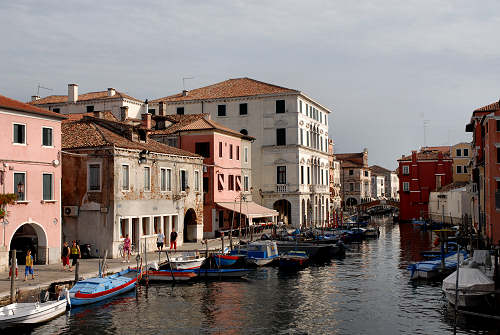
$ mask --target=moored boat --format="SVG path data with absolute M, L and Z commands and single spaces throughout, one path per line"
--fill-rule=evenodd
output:
M 306 251 L 292 250 L 283 255 L 279 259 L 279 268 L 283 270 L 298 270 L 303 268 L 307 266 L 309 261 L 309 256 L 308 258 Z
M 178 256 L 172 257 L 169 259 L 172 269 L 176 270 L 191 269 L 195 269 L 200 267 L 205 260 L 205 257 L 197 257 L 195 253 L 185 252 Z
M 188 281 L 194 279 L 199 275 L 194 270 L 200 270 L 199 269 L 183 270 L 147 270 L 147 276 L 148 280 L 153 281 Z
M 218 266 L 226 267 L 233 266 L 239 261 L 240 261 L 244 260 L 245 256 L 239 255 L 216 254 L 215 256 L 214 254 L 215 262 Z
M 456 297 L 456 288 L 457 272 L 455 271 L 442 281 L 442 288 L 449 303 L 453 305 L 457 302 L 458 307 L 474 308 L 486 304 L 486 299 L 495 289 L 495 282 L 486 276 L 482 271 L 477 268 L 464 266 L 466 267 L 460 267 L 458 277 L 458 300 Z
M 90 304 L 110 298 L 135 288 L 138 276 L 136 269 L 127 269 L 107 277 L 99 277 L 91 278 L 79 281 L 73 286 L 69 292 L 70 301 L 72 305 L 79 305 Z
M 200 279 L 208 277 L 209 278 L 240 278 L 246 275 L 252 271 L 251 269 L 222 269 L 224 268 L 216 269 L 212 269 L 198 268 L 200 269 L 184 270 L 180 270 L 183 272 L 193 272 L 197 274 Z
M 276 242 L 272 241 L 256 241 L 248 244 L 247 249 L 247 256 L 246 260 L 248 264 L 252 265 L 261 266 L 269 265 L 278 258 L 278 248 Z

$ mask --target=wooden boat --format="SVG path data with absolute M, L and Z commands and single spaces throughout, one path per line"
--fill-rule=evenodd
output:
M 304 251 L 293 250 L 279 257 L 279 268 L 283 270 L 297 270 L 305 267 L 308 265 L 309 259 L 306 252 Z
M 188 270 L 147 270 L 147 276 L 150 281 L 186 281 L 191 280 L 197 277 L 198 275 L 194 270 L 198 269 L 192 269 Z
M 214 255 L 216 265 L 222 267 L 226 267 L 235 265 L 238 261 L 244 260 L 245 256 L 241 255 L 231 255 L 221 254 L 218 254 Z
M 212 269 L 198 268 L 200 269 L 184 270 L 180 270 L 183 272 L 192 272 L 197 274 L 200 279 L 208 277 L 209 278 L 240 278 L 245 275 L 253 271 L 249 269 L 222 269 L 224 268 L 217 269 Z
M 177 270 L 188 269 L 192 269 L 199 268 L 205 260 L 205 257 L 197 257 L 195 253 L 187 252 L 185 252 L 178 256 L 174 257 L 170 257 L 170 263 L 172 267 L 172 269 Z
M 69 294 L 72 305 L 79 305 L 90 304 L 110 298 L 135 288 L 137 281 L 137 269 L 128 269 L 107 277 L 97 277 L 79 281 L 70 289 Z
M 54 301 L 26 303 L 14 303 L 0 308 L 0 328 L 4 328 L 21 324 L 35 324 L 48 321 L 65 313 L 70 305 L 69 292 L 66 290 L 64 294 Z
M 319 244 L 315 242 L 304 242 L 282 241 L 276 241 L 280 253 L 284 254 L 290 251 L 297 250 L 306 252 L 308 256 L 311 260 L 328 260 L 331 256 L 331 252 L 334 246 L 334 243 L 321 243 Z

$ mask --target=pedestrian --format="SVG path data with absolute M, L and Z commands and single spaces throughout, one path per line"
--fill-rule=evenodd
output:
M 178 237 L 176 230 L 175 232 L 175 228 L 173 228 L 172 232 L 170 234 L 170 249 L 172 249 L 176 250 L 176 241 L 177 235 Z
M 124 254 L 123 256 L 124 258 L 123 262 L 125 262 L 129 263 L 130 261 L 131 245 L 131 241 L 129 237 L 129 234 L 126 234 L 126 236 L 123 242 L 123 246 Z
M 157 240 L 157 247 L 158 251 L 160 251 L 162 250 L 164 245 L 165 236 L 161 231 L 158 233 Z
M 31 254 L 31 250 L 28 249 L 27 251 L 25 267 L 25 276 L 24 281 L 28 280 L 27 279 L 28 274 L 30 274 L 32 275 L 32 279 L 34 279 L 33 262 L 33 257 Z
M 15 263 L 15 275 L 17 281 L 18 278 L 18 265 L 17 258 L 16 256 Z M 9 279 L 11 278 L 12 272 L 12 267 L 10 263 L 9 265 Z
M 64 241 L 63 246 L 61 254 L 62 263 L 63 267 L 62 266 L 63 271 L 66 270 L 66 266 L 67 266 L 67 270 L 70 270 L 69 258 L 70 254 L 70 249 L 68 245 L 68 242 Z
M 78 260 L 81 256 L 81 254 L 80 249 L 75 240 L 73 240 L 72 243 L 72 245 L 70 249 L 70 256 L 72 260 L 72 263 L 70 267 L 70 271 L 72 271 L 72 267 L 76 265 Z

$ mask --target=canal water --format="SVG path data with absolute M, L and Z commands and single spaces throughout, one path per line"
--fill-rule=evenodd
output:
M 35 334 L 248 334 L 453 334 L 453 311 L 448 307 L 438 284 L 410 284 L 406 266 L 419 258 L 419 252 L 430 247 L 432 243 L 430 233 L 420 232 L 408 224 L 394 225 L 388 223 L 380 227 L 380 239 L 367 241 L 351 249 L 343 260 L 333 260 L 327 264 L 310 267 L 296 274 L 284 274 L 273 268 L 258 269 L 245 280 L 226 282 L 202 282 L 186 285 L 153 284 L 148 287 L 140 287 L 137 294 L 131 293 L 100 304 L 77 308 L 46 324 L 26 331 Z M 457 334 L 498 334 L 499 325 L 481 319 L 459 318 Z M 25 330 L 16 330 L 16 334 L 20 334 Z

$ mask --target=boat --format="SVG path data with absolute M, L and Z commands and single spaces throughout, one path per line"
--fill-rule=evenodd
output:
M 14 303 L 0 308 L 0 328 L 4 328 L 22 324 L 36 324 L 45 322 L 64 314 L 70 305 L 69 292 L 66 290 L 57 300 L 41 302 L 18 303 Z
M 181 270 L 147 270 L 147 277 L 149 281 L 187 281 L 195 279 L 199 275 L 193 270 L 198 270 L 199 269 Z
M 290 251 L 295 250 L 302 251 L 306 252 L 308 257 L 312 260 L 312 259 L 320 261 L 321 260 L 325 260 L 330 258 L 332 253 L 331 252 L 334 248 L 335 244 L 331 243 L 324 243 L 306 242 L 280 241 L 276 241 L 280 253 L 284 254 Z M 338 248 L 335 248 L 335 251 L 342 251 Z
M 215 269 L 197 268 L 199 269 L 183 270 L 179 270 L 186 273 L 190 272 L 195 273 L 199 279 L 206 278 L 240 278 L 245 275 L 246 275 L 252 271 L 251 269 L 247 269 L 243 268 L 239 269 L 225 269 L 221 268 L 219 269 Z
M 307 266 L 309 261 L 309 257 L 305 251 L 293 250 L 279 257 L 279 268 L 282 270 L 298 270 L 303 268 Z
M 450 252 L 444 256 L 444 268 L 442 267 L 443 263 L 441 257 L 433 258 L 435 259 L 419 262 L 414 264 L 410 264 L 407 268 L 410 272 L 410 280 L 421 279 L 428 280 L 433 279 L 440 276 L 444 274 L 448 274 L 456 268 L 457 264 L 457 257 L 456 252 Z M 467 253 L 464 251 L 460 251 L 460 259 L 461 261 L 467 258 Z
M 197 255 L 193 252 L 184 252 L 180 255 L 175 257 L 170 257 L 169 261 L 171 265 L 172 269 L 176 270 L 191 269 L 199 268 L 205 260 L 205 257 L 197 257 Z
M 488 296 L 495 291 L 495 285 L 494 281 L 486 276 L 479 268 L 464 266 L 459 268 L 458 281 L 458 300 L 456 300 L 456 284 L 457 270 L 443 280 L 442 288 L 449 303 L 453 305 L 457 302 L 457 306 L 471 308 L 478 307 L 485 304 Z
M 216 265 L 220 267 L 227 267 L 234 266 L 237 262 L 242 261 L 244 261 L 245 257 L 246 256 L 240 255 L 233 255 L 219 254 L 215 254 L 214 257 Z
M 251 265 L 262 266 L 269 265 L 274 261 L 278 259 L 278 247 L 275 241 L 270 241 L 266 240 L 264 241 L 259 241 L 253 242 L 248 244 L 246 248 L 246 253 L 247 257 L 246 259 L 247 263 Z
M 127 291 L 134 289 L 136 285 L 138 277 L 137 269 L 127 269 L 118 273 L 105 277 L 95 277 L 79 281 L 73 286 L 69 292 L 69 296 L 71 300 L 71 304 L 75 306 L 89 304 L 104 300 L 115 296 Z
M 372 227 L 368 227 L 364 232 L 365 239 L 366 238 L 378 238 L 379 234 L 380 234 L 378 228 Z

